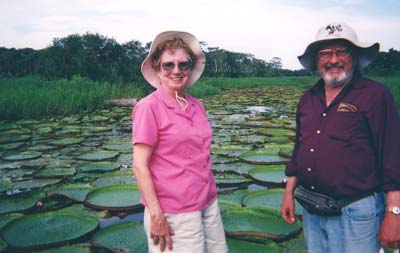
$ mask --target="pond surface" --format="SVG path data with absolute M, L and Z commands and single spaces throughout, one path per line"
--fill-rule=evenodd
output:
M 114 107 L 109 110 L 104 110 L 91 114 L 86 114 L 42 120 L 23 120 L 15 122 L 0 122 L 0 252 L 107 252 L 124 249 L 130 252 L 147 252 L 142 226 L 143 208 L 138 201 L 140 197 L 132 171 L 131 124 L 131 107 Z M 300 233 L 301 223 L 296 227 L 288 227 L 280 220 L 278 211 L 283 193 L 284 166 L 291 154 L 295 132 L 295 109 L 302 89 L 280 88 L 233 90 L 203 100 L 213 129 L 213 143 L 212 148 L 213 168 L 219 191 L 220 206 L 231 252 L 304 252 L 304 242 Z M 250 213 L 257 213 L 264 217 L 259 223 L 264 226 L 250 226 Z M 247 231 L 258 231 L 261 236 L 239 235 L 245 225 Z M 56 227 L 66 227 L 57 232 Z M 36 239 L 38 235 L 47 239 Z

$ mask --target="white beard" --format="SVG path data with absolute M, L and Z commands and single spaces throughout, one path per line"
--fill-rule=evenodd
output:
M 337 74 L 322 73 L 321 77 L 325 82 L 325 83 L 333 88 L 336 88 L 346 84 L 350 81 L 353 76 L 354 70 L 354 68 L 353 68 L 348 72 L 343 71 Z

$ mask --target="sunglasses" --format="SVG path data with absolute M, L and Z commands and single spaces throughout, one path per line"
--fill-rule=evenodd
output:
M 189 70 L 192 66 L 192 62 L 190 61 L 182 61 L 184 62 L 179 62 L 178 65 L 179 70 L 184 71 L 185 71 Z M 175 63 L 171 62 L 165 62 L 161 64 L 161 67 L 166 71 L 172 71 L 175 67 L 176 66 Z
M 344 48 L 328 49 L 322 50 L 317 53 L 318 58 L 321 60 L 326 60 L 331 59 L 331 57 L 335 54 L 336 57 L 340 58 L 344 58 L 349 56 L 350 54 L 350 49 L 343 47 Z

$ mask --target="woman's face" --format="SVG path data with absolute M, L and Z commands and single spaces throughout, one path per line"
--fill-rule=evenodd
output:
M 166 49 L 162 54 L 160 58 L 160 64 L 158 73 L 162 86 L 166 89 L 168 93 L 173 94 L 175 91 L 182 92 L 185 88 L 191 74 L 192 64 L 189 56 L 184 49 Z

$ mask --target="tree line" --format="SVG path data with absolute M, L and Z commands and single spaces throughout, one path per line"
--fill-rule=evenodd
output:
M 98 34 L 87 33 L 82 35 L 73 34 L 66 37 L 53 39 L 52 44 L 44 49 L 36 50 L 29 48 L 20 49 L 0 47 L 0 77 L 20 77 L 30 75 L 37 75 L 50 80 L 64 78 L 68 79 L 76 75 L 89 78 L 95 81 L 104 81 L 114 83 L 144 82 L 139 69 L 152 43 L 143 44 L 139 41 L 135 40 L 120 44 L 114 39 Z M 202 48 L 206 56 L 207 62 L 203 76 L 208 77 L 258 77 L 281 76 L 300 76 L 316 74 L 303 70 L 288 70 L 282 68 L 280 57 L 274 57 L 269 61 L 258 59 L 251 54 L 234 52 L 215 47 L 208 47 L 206 42 L 201 42 Z M 388 52 L 380 52 L 376 60 L 365 71 L 374 75 L 383 75 L 400 74 L 400 52 L 391 48 Z

